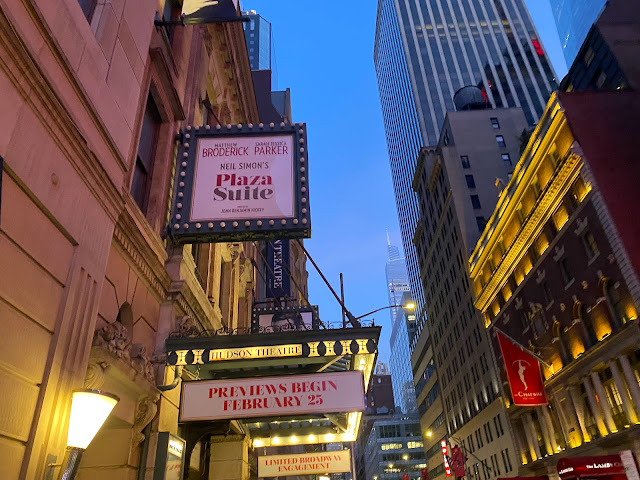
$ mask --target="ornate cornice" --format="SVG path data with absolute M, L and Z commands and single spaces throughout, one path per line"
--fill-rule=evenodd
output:
M 42 124 L 83 180 L 85 184 L 110 218 L 115 222 L 122 207 L 120 191 L 87 143 L 76 123 L 69 113 L 64 103 L 46 76 L 48 72 L 43 71 L 37 61 L 19 36 L 10 19 L 6 16 L 4 10 L 0 10 L 0 68 L 26 102 L 41 119 Z M 43 42 L 41 49 L 48 49 L 55 62 L 50 68 L 57 68 L 64 77 L 66 84 L 76 96 L 93 122 L 90 127 L 94 128 L 102 138 L 111 155 L 103 161 L 108 162 L 115 162 L 123 176 L 126 169 L 126 165 L 109 133 L 102 123 L 78 82 L 49 29 L 29 2 L 24 2 L 20 7 L 26 9 L 32 23 Z
M 150 225 L 133 201 L 128 192 L 123 192 L 126 205 L 115 226 L 113 241 L 124 255 L 129 264 L 133 266 L 147 283 L 160 301 L 164 300 L 171 284 L 171 280 L 165 269 L 165 263 L 168 257 L 165 247 L 159 235 L 153 231 Z
M 571 153 L 558 168 L 538 200 L 533 210 L 525 220 L 512 244 L 508 249 L 497 268 L 493 272 L 488 283 L 484 286 L 475 303 L 476 307 L 481 311 L 485 311 L 499 292 L 507 278 L 514 269 L 528 248 L 533 242 L 564 196 L 579 173 L 582 165 L 582 160 L 578 155 Z M 478 268 L 474 271 L 481 272 L 482 268 Z M 482 267 L 481 263 L 477 267 Z

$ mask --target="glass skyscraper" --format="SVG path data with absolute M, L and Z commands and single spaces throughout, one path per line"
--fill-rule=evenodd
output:
M 385 273 L 387 282 L 388 296 L 389 305 L 402 305 L 402 297 L 404 293 L 409 291 L 405 260 L 400 255 L 398 247 L 391 244 L 387 233 L 387 241 L 388 239 L 387 250 L 388 258 L 385 269 Z M 392 324 L 392 328 L 395 323 L 398 316 L 402 314 L 402 309 L 400 307 L 390 309 L 390 313 Z
M 412 189 L 413 176 L 420 147 L 437 144 L 446 112 L 454 110 L 453 98 L 456 91 L 466 85 L 479 86 L 486 104 L 494 108 L 518 106 L 522 108 L 529 124 L 534 125 L 543 111 L 550 93 L 557 87 L 555 75 L 523 0 L 379 0 L 374 45 L 374 59 L 394 190 L 410 286 L 420 314 L 424 300 L 413 239 L 418 217 L 417 199 Z
M 273 70 L 275 63 L 273 58 L 272 39 L 272 28 L 271 23 L 252 10 L 248 12 L 244 12 L 243 15 L 248 16 L 251 20 L 244 24 L 245 34 L 249 56 L 251 70 Z
M 400 307 L 390 309 L 392 325 L 390 341 L 390 348 L 391 352 L 390 363 L 394 401 L 397 409 L 402 409 L 403 413 L 414 413 L 417 409 L 410 360 L 408 322 L 415 324 L 415 313 L 407 311 Z M 387 235 L 387 248 L 388 258 L 385 269 L 389 299 L 389 305 L 404 305 L 411 301 L 404 258 L 400 257 L 399 247 L 392 245 Z
M 607 0 L 550 0 L 551 7 L 556 24 L 567 66 L 570 67 L 578 53 L 592 25 L 596 21 L 605 5 Z

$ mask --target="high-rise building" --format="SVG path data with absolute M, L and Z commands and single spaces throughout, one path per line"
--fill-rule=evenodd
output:
M 272 70 L 273 65 L 272 30 L 271 24 L 254 10 L 243 13 L 251 19 L 245 25 L 245 34 L 251 70 Z
M 405 261 L 400 255 L 399 248 L 391 243 L 387 233 L 387 250 L 388 258 L 385 269 L 387 284 L 389 305 L 403 305 L 402 300 L 403 294 L 409 290 Z M 389 309 L 393 328 L 398 317 L 402 315 L 402 311 L 401 307 L 398 307 Z
M 422 146 L 435 145 L 438 141 L 446 112 L 454 110 L 453 96 L 463 86 L 474 85 L 481 89 L 485 104 L 494 107 L 521 107 L 529 125 L 533 125 L 542 113 L 548 97 L 557 84 L 553 70 L 523 0 L 497 0 L 492 2 L 476 0 L 472 2 L 433 0 L 425 2 L 390 0 L 379 0 L 374 46 L 374 59 L 401 233 L 411 291 L 417 304 L 420 318 L 424 301 L 415 249 L 412 242 L 418 218 L 418 205 L 411 187 L 419 151 Z
M 572 64 L 578 53 L 592 25 L 596 20 L 608 0 L 550 0 L 551 7 L 562 46 L 565 59 L 568 66 Z
M 457 443 L 468 457 L 467 476 L 489 479 L 514 472 L 512 466 L 517 464 L 510 431 L 502 428 L 507 419 L 502 396 L 502 387 L 495 368 L 489 341 L 474 305 L 468 274 L 467 259 L 498 199 L 500 191 L 508 181 L 520 149 L 518 135 L 526 126 L 525 116 L 520 108 L 463 110 L 474 103 L 481 104 L 482 96 L 477 87 L 467 87 L 471 92 L 460 92 L 466 103 L 457 94 L 456 102 L 462 111 L 447 112 L 439 143 L 436 147 L 422 149 L 416 169 L 414 188 L 418 195 L 421 215 L 414 238 L 425 296 L 425 315 L 419 322 L 412 343 L 412 362 L 422 428 L 436 430 L 428 425 L 440 416 L 441 407 L 434 398 L 440 396 L 445 406 L 441 421 L 446 424 L 446 437 L 450 447 Z M 436 368 L 439 379 L 425 395 L 426 385 Z
M 640 70 L 637 59 L 640 55 L 640 28 L 640 5 L 636 2 L 629 2 L 625 0 L 609 0 L 604 9 L 589 31 L 574 61 L 570 66 L 569 71 L 561 83 L 560 89 L 566 92 L 584 90 L 611 90 L 638 89 L 640 85 Z
M 400 309 L 395 322 L 392 327 L 390 339 L 390 368 L 393 381 L 393 392 L 395 401 L 396 409 L 401 410 L 406 414 L 416 414 L 417 409 L 414 382 L 411 367 L 411 353 L 409 347 L 410 332 L 416 325 L 415 314 L 412 310 L 406 309 Z M 405 292 L 399 300 L 404 304 L 410 302 L 410 297 L 409 292 Z
M 542 362 L 531 357 L 531 367 L 541 370 L 546 401 L 535 407 L 522 407 L 522 400 L 535 389 L 510 380 L 506 398 L 511 426 L 523 465 L 517 473 L 521 476 L 543 475 L 557 468 L 561 480 L 571 478 L 572 471 L 588 471 L 595 464 L 605 472 L 623 451 L 631 458 L 640 456 L 640 347 L 638 312 L 640 305 L 640 229 L 637 223 L 640 195 L 635 185 L 640 169 L 637 160 L 638 141 L 637 125 L 640 120 L 640 96 L 636 90 L 559 93 L 553 96 L 490 220 L 469 262 L 476 295 L 475 306 L 482 312 L 488 332 L 501 332 L 512 341 L 524 346 Z M 504 359 L 494 341 L 503 381 L 507 381 L 506 369 L 515 363 Z M 569 461 L 563 469 L 559 461 Z M 607 457 L 611 463 L 600 462 Z

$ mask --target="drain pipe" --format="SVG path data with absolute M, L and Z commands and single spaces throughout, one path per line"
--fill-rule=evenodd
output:
M 156 387 L 158 390 L 162 392 L 171 390 L 178 386 L 181 376 L 180 372 L 179 374 L 179 368 L 181 367 L 175 366 L 174 367 L 174 379 L 172 383 L 167 385 L 157 385 Z

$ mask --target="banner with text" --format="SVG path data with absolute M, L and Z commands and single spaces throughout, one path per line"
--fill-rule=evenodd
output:
M 508 380 L 512 395 L 514 405 L 521 406 L 542 406 L 548 404 L 544 390 L 543 380 L 541 374 L 538 360 L 531 355 L 512 343 L 512 342 L 499 332 L 497 332 L 497 338 L 503 358 Z
M 266 287 L 265 298 L 282 298 L 290 295 L 290 279 L 289 275 L 290 265 L 290 247 L 289 240 L 282 239 L 272 241 L 267 243 L 266 247 L 267 251 L 267 263 L 268 267 L 266 273 Z
M 332 451 L 303 454 L 258 456 L 258 478 L 272 477 L 336 473 L 351 472 L 351 459 L 349 450 Z
M 336 413 L 365 410 L 363 376 L 360 371 L 343 372 L 273 377 L 243 378 L 239 379 L 184 382 L 182 386 L 182 398 L 180 410 L 180 421 L 188 421 L 213 420 L 231 418 L 254 418 L 312 413 Z

